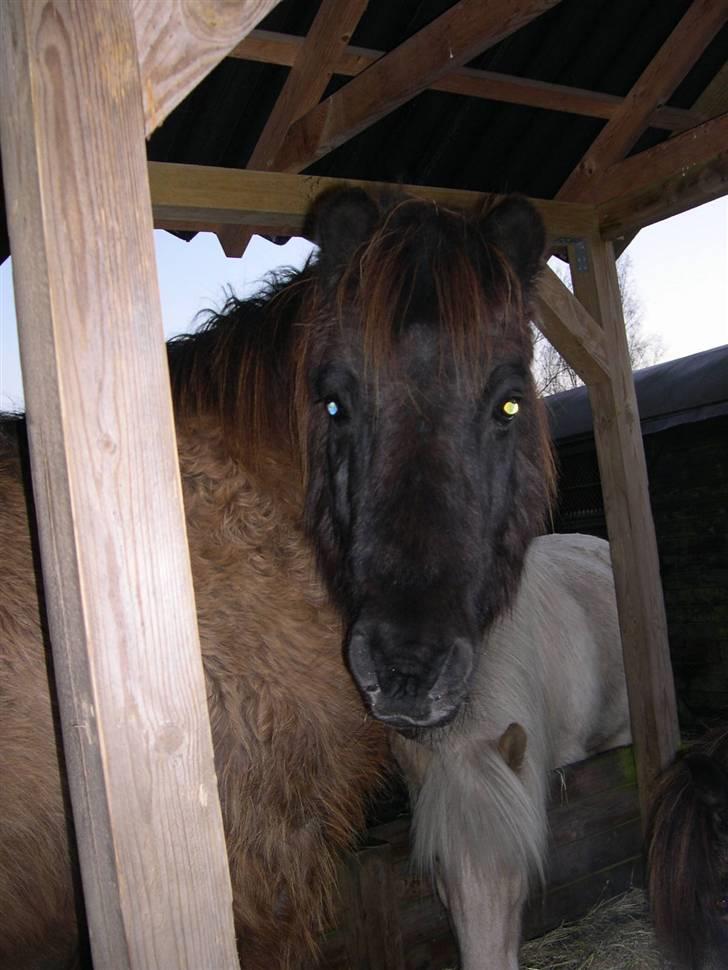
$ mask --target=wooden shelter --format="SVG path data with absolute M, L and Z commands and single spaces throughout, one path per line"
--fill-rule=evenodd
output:
M 228 254 L 241 253 L 251 232 L 296 234 L 310 199 L 333 181 L 402 181 L 418 194 L 455 205 L 475 202 L 482 192 L 521 191 L 536 198 L 555 248 L 569 254 L 576 296 L 548 272 L 540 289 L 540 327 L 588 384 L 618 593 L 639 782 L 643 801 L 652 777 L 676 750 L 677 722 L 653 523 L 613 254 L 641 227 L 724 194 L 728 172 L 727 0 L 322 0 L 114 0 L 2 0 L 0 7 L 0 118 L 5 206 L 12 254 L 46 597 L 74 815 L 97 968 L 236 967 L 229 884 L 214 772 L 184 525 L 152 242 L 152 224 L 177 231 L 215 230 Z
M 658 548 L 671 655 L 681 726 L 684 731 L 722 717 L 728 708 L 728 600 L 726 593 L 728 562 L 728 350 L 728 344 L 637 371 L 634 376 Z M 607 533 L 587 389 L 582 387 L 552 395 L 547 400 L 559 470 L 559 496 L 552 517 L 553 531 L 586 533 L 607 538 Z

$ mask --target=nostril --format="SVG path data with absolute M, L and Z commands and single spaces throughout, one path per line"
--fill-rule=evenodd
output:
M 473 643 L 466 637 L 445 635 L 441 632 L 425 637 L 410 629 L 405 630 L 379 620 L 361 617 L 350 628 L 346 649 L 347 665 L 366 705 L 375 717 L 385 721 L 390 717 L 397 728 L 405 722 L 423 726 L 444 723 L 454 716 L 466 692 L 474 655 Z
M 355 627 L 351 632 L 348 645 L 347 654 L 348 665 L 354 679 L 362 692 L 368 695 L 373 695 L 380 691 L 379 677 L 374 660 L 372 656 L 370 639 L 363 629 Z

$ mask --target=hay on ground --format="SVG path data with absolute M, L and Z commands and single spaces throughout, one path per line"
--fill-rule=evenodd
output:
M 632 889 L 626 893 L 597 905 L 587 915 L 577 922 L 565 924 L 542 937 L 530 941 L 523 945 L 520 956 L 522 970 L 675 970 L 674 966 L 658 950 L 648 913 L 644 892 L 638 889 Z

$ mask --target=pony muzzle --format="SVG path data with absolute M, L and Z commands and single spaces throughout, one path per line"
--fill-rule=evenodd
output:
M 351 632 L 347 646 L 347 658 L 350 671 L 372 716 L 395 729 L 428 728 L 444 725 L 453 719 L 468 692 L 473 665 L 474 649 L 471 640 L 456 636 L 446 645 L 436 645 L 419 641 L 382 638 L 381 629 L 372 629 L 371 625 L 357 623 Z

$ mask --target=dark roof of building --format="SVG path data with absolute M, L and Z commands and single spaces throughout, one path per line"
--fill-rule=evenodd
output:
M 496 192 L 517 191 L 536 198 L 552 199 L 606 122 L 596 118 L 427 89 L 310 166 L 305 172 L 333 176 Z M 469 67 L 623 97 L 627 94 L 688 9 L 691 0 L 564 0 L 473 60 Z M 244 168 L 288 74 L 287 67 L 228 56 L 167 119 L 147 143 L 149 160 Z M 387 53 L 453 5 L 451 0 L 370 0 L 350 44 Z M 671 107 L 691 108 L 722 66 L 728 49 L 728 27 L 721 29 L 668 100 Z M 308 30 L 320 4 L 314 0 L 281 0 L 259 27 L 300 37 Z M 668 137 L 669 131 L 649 128 L 633 148 L 638 152 Z M 0 260 L 8 254 L 3 202 L 0 192 Z M 325 97 L 349 81 L 347 77 L 333 75 Z
M 728 344 L 716 348 L 636 371 L 634 377 L 638 406 L 643 434 L 654 433 L 676 425 L 728 414 Z M 593 434 L 592 413 L 586 386 L 552 395 L 546 398 L 554 440 L 560 442 Z

